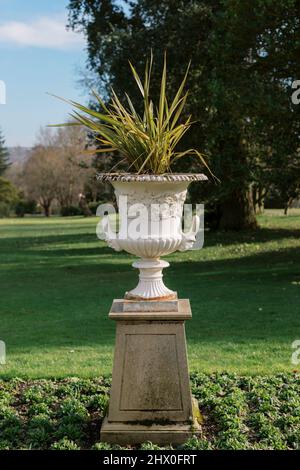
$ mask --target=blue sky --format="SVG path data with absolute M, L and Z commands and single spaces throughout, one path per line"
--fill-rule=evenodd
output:
M 3 130 L 7 146 L 29 146 L 33 145 L 40 127 L 48 124 L 63 122 L 67 117 L 70 108 L 65 104 L 46 94 L 47 92 L 81 101 L 86 101 L 86 95 L 78 83 L 80 76 L 80 70 L 84 70 L 86 56 L 84 39 L 81 35 L 66 31 L 65 26 L 67 18 L 67 0 L 0 0 L 0 81 L 4 81 L 6 88 L 6 105 L 0 104 L 0 126 Z

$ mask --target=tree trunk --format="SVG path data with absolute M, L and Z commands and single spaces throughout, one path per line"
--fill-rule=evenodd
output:
M 258 185 L 257 189 L 256 200 L 253 200 L 253 203 L 256 205 L 255 210 L 255 214 L 262 214 L 264 211 L 264 203 L 267 192 L 267 191 L 263 186 L 259 185 Z
M 50 205 L 45 205 L 47 206 L 43 206 L 45 216 L 48 217 L 50 216 Z
M 257 185 L 254 184 L 252 187 L 252 198 L 255 215 L 257 213 L 258 209 L 258 189 Z
M 45 217 L 49 217 L 50 216 L 50 212 L 51 202 L 42 202 L 41 205 L 44 211 L 44 213 Z
M 93 215 L 87 203 L 85 196 L 82 194 L 80 194 L 79 197 L 79 206 L 81 209 L 84 216 L 85 217 L 89 217 Z
M 262 214 L 264 212 L 264 208 L 265 192 L 264 188 L 261 186 L 259 186 L 258 195 L 258 214 Z
M 222 203 L 221 208 L 222 215 L 220 221 L 220 228 L 224 230 L 237 230 L 256 229 L 258 226 L 255 215 L 252 194 L 251 190 L 236 189 L 232 194 L 228 196 L 226 200 Z
M 293 198 L 289 198 L 287 202 L 285 203 L 284 210 L 284 215 L 287 215 L 288 213 L 288 208 L 289 210 L 291 206 L 293 201 Z

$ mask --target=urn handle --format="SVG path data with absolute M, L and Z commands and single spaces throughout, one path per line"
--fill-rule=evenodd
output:
M 191 227 L 189 231 L 185 233 L 184 231 L 182 234 L 182 241 L 178 249 L 180 251 L 187 251 L 193 249 L 193 247 L 196 241 L 196 236 L 199 230 L 200 226 L 200 218 L 198 215 L 194 215 L 192 219 L 192 222 Z

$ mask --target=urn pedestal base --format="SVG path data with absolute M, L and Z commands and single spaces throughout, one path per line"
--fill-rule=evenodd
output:
M 155 301 L 140 301 L 114 300 L 109 317 L 117 322 L 115 351 L 111 391 L 108 415 L 104 420 L 101 430 L 101 441 L 122 444 L 135 444 L 149 441 L 159 444 L 182 444 L 191 436 L 200 434 L 199 411 L 191 395 L 189 381 L 184 322 L 192 317 L 188 300 Z
M 151 301 L 158 300 L 156 301 L 177 299 L 177 293 L 167 288 L 164 284 L 162 270 L 169 266 L 169 262 L 158 259 L 142 259 L 133 263 L 133 267 L 140 269 L 139 282 L 136 288 L 125 294 L 125 300 L 144 301 Z

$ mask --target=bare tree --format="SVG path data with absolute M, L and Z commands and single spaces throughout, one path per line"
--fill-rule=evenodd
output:
M 82 129 L 78 127 L 66 127 L 59 128 L 54 131 L 49 129 L 42 129 L 38 137 L 38 145 L 32 150 L 30 155 L 24 166 L 23 173 L 23 183 L 26 195 L 40 203 L 46 216 L 49 216 L 52 202 L 56 200 L 62 209 L 69 206 L 77 205 L 80 197 L 83 193 L 85 184 L 91 176 L 91 173 L 95 171 L 91 166 L 92 156 L 88 155 L 86 149 L 86 132 Z
M 54 137 L 54 144 L 57 152 L 56 183 L 56 196 L 61 208 L 77 204 L 79 199 L 79 195 L 83 193 L 85 184 L 90 174 L 91 166 L 91 158 L 86 151 L 86 132 L 82 129 L 78 127 L 65 127 L 58 129 Z
M 49 218 L 52 203 L 56 196 L 57 186 L 56 180 L 57 164 L 57 155 L 53 147 L 38 145 L 33 149 L 29 158 L 25 164 L 23 174 L 26 193 L 31 198 L 35 200 L 40 204 L 44 211 L 45 216 Z

